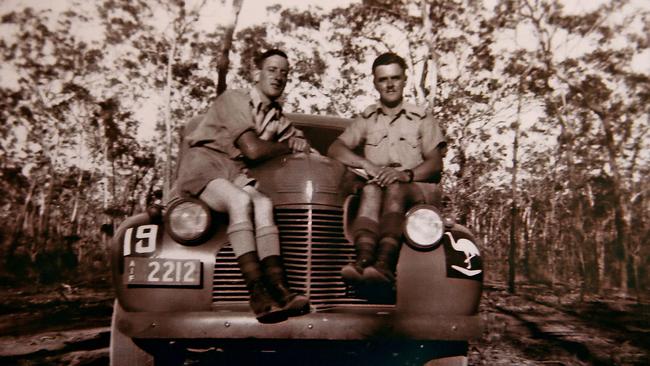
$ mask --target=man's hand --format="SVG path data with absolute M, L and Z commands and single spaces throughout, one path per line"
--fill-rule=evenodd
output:
M 310 146 L 307 141 L 303 138 L 293 136 L 288 139 L 288 144 L 293 153 L 300 152 L 302 152 L 309 153 L 310 149 Z
M 365 170 L 370 177 L 372 177 L 371 181 L 375 181 L 375 180 L 377 176 L 380 172 L 382 168 L 383 167 L 379 166 L 373 164 L 369 161 L 365 159 L 361 161 L 361 168 Z
M 377 183 L 380 187 L 385 187 L 396 182 L 408 183 L 410 179 L 409 175 L 405 171 L 400 171 L 391 167 L 382 167 L 379 171 L 374 177 L 371 181 Z

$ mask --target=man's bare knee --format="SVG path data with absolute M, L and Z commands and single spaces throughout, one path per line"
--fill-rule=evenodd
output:
M 240 213 L 250 215 L 253 206 L 253 202 L 249 194 L 242 190 L 232 191 L 227 200 L 228 210 L 231 215 L 235 213 Z
M 365 216 L 373 219 L 378 220 L 381 209 L 382 199 L 382 189 L 378 186 L 374 184 L 369 184 L 363 187 L 361 198 L 361 203 L 360 201 L 358 216 Z
M 240 222 L 252 221 L 253 205 L 251 194 L 243 189 L 224 179 L 218 178 L 208 183 L 199 198 L 208 204 L 214 210 L 220 212 L 226 212 L 230 217 L 231 222 L 239 223 Z
M 395 184 L 388 185 L 385 189 L 384 194 L 384 199 L 395 200 L 404 200 L 406 196 L 407 192 L 407 188 L 403 185 L 397 183 Z
M 385 188 L 383 200 L 383 213 L 394 212 L 401 212 L 405 209 L 407 195 L 408 191 L 404 185 L 398 184 L 392 184 Z
M 363 187 L 362 192 L 362 196 L 363 198 L 376 199 L 381 199 L 382 192 L 382 188 L 375 184 L 367 184 Z
M 236 189 L 231 183 L 223 179 L 218 178 L 208 182 L 208 183 L 200 194 L 198 198 L 205 202 L 212 209 L 219 212 L 223 212 L 228 210 L 228 198 L 231 192 Z
M 253 199 L 253 204 L 255 212 L 258 213 L 267 215 L 272 218 L 273 204 L 270 198 L 261 194 L 257 194 Z
M 252 186 L 247 186 L 242 189 L 250 195 L 254 209 L 254 215 L 255 223 L 256 227 L 261 227 L 270 225 L 274 225 L 273 214 L 273 203 L 271 199 L 265 195 L 258 191 Z

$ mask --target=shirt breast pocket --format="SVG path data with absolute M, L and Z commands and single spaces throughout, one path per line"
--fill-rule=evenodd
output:
M 386 131 L 383 131 L 379 130 L 377 131 L 372 131 L 367 134 L 366 140 L 366 144 L 371 146 L 376 147 L 381 144 L 383 140 L 387 138 L 387 134 Z
M 413 149 L 418 149 L 420 145 L 421 138 L 419 134 L 419 131 L 415 129 L 416 130 L 408 130 L 403 132 L 401 137 L 400 140 L 405 143 L 406 146 Z

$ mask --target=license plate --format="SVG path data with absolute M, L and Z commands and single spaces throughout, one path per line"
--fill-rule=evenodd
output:
M 166 286 L 199 286 L 201 283 L 202 264 L 200 260 L 181 260 L 157 258 L 153 258 L 125 257 L 125 265 L 124 284 L 129 285 Z

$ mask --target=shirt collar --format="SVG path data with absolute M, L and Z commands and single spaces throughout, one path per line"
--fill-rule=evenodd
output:
M 252 105 L 255 111 L 259 111 L 262 110 L 267 111 L 272 108 L 276 109 L 281 110 L 281 104 L 276 101 L 272 101 L 263 93 L 259 90 L 257 86 L 251 88 L 249 93 L 251 100 Z
M 426 109 L 422 107 L 412 104 L 406 102 L 402 102 L 402 104 L 396 109 L 397 113 L 394 117 L 397 117 L 404 114 L 408 120 L 420 120 L 425 118 L 427 114 Z M 362 116 L 367 119 L 373 116 L 375 113 L 380 114 L 387 115 L 382 104 L 378 102 L 371 105 L 362 112 Z
M 398 116 L 406 111 L 404 102 L 401 102 L 397 107 L 392 109 L 395 112 L 394 117 Z M 379 102 L 376 103 L 377 108 L 377 112 L 381 113 L 385 115 L 389 115 L 387 112 L 388 108 Z
M 380 114 L 387 115 L 385 108 L 380 102 L 376 102 L 378 103 L 372 104 L 365 109 L 362 113 L 363 118 L 367 119 L 371 117 L 376 114 Z M 406 111 L 405 104 L 403 101 L 398 108 L 394 109 L 398 112 L 395 114 L 395 118 Z

